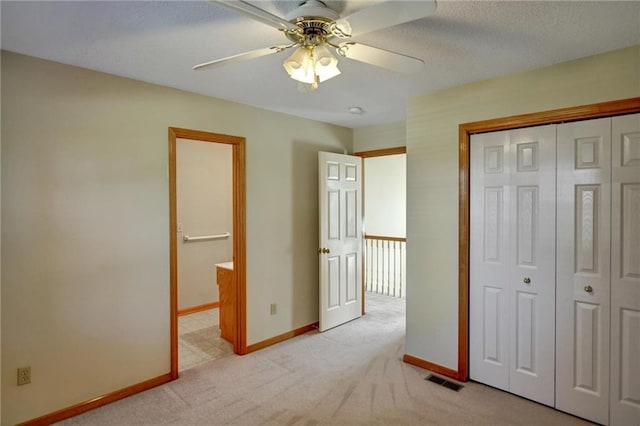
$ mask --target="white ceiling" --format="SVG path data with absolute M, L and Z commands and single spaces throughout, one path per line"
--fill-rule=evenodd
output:
M 410 77 L 343 58 L 338 64 L 343 74 L 322 84 L 315 93 L 301 93 L 282 67 L 282 61 L 291 53 L 285 52 L 209 70 L 193 71 L 192 65 L 286 41 L 285 37 L 276 30 L 218 5 L 201 1 L 138 1 L 116 2 L 82 1 L 60 2 L 1 1 L 2 49 L 104 72 L 354 128 L 368 125 L 399 121 L 405 118 L 408 97 L 462 84 L 562 62 L 640 43 L 640 2 L 594 1 L 476 1 L 439 1 L 435 14 L 429 17 L 359 37 L 357 41 L 421 58 L 426 62 L 425 70 Z M 260 7 L 280 16 L 297 7 L 298 1 L 253 1 Z M 342 16 L 378 1 L 326 1 Z M 362 116 L 347 113 L 350 106 L 361 106 L 365 112 Z

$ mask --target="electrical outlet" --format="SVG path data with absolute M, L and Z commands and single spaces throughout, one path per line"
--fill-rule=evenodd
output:
M 31 383 L 31 368 L 32 367 L 28 366 L 26 367 L 22 367 L 17 369 L 17 385 L 23 385 Z
M 275 303 L 272 303 L 270 306 L 270 314 L 272 315 L 276 315 L 277 309 L 277 307 Z

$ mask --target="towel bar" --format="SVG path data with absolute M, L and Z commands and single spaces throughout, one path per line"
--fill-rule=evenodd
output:
M 229 232 L 225 232 L 227 233 L 216 235 L 210 235 L 193 237 L 188 235 L 184 235 L 183 237 L 183 241 L 188 242 L 211 240 L 228 239 L 231 235 Z

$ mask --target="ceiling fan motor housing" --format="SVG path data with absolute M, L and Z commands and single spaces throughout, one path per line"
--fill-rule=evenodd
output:
M 339 18 L 339 14 L 333 10 L 326 6 L 324 2 L 317 0 L 308 0 L 300 3 L 299 7 L 286 14 L 285 19 L 291 22 L 296 23 L 297 20 L 307 18 L 325 19 L 329 21 L 334 21 Z
M 339 18 L 339 14 L 325 5 L 322 1 L 316 0 L 308 0 L 301 3 L 299 7 L 288 13 L 285 17 L 285 19 L 297 25 L 300 29 L 302 33 L 286 32 L 287 37 L 294 42 L 304 45 L 310 44 L 314 45 L 333 37 L 331 29 L 331 24 Z

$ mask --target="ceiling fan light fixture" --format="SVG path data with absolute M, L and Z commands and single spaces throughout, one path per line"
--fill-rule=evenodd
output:
M 313 67 L 313 60 L 308 48 L 304 47 L 298 47 L 291 56 L 284 61 L 283 65 L 288 74 L 295 80 L 309 84 L 314 82 Z
M 325 81 L 340 74 L 340 70 L 337 67 L 337 60 L 324 45 L 319 45 L 315 46 L 302 46 L 297 48 L 291 56 L 284 61 L 283 66 L 291 78 L 299 82 L 312 85 L 313 89 L 317 88 L 318 83 Z
M 323 82 L 340 74 L 341 73 L 337 66 L 338 60 L 331 53 L 325 45 L 319 45 L 314 48 L 313 54 L 315 61 L 314 66 L 314 70 L 320 82 Z

